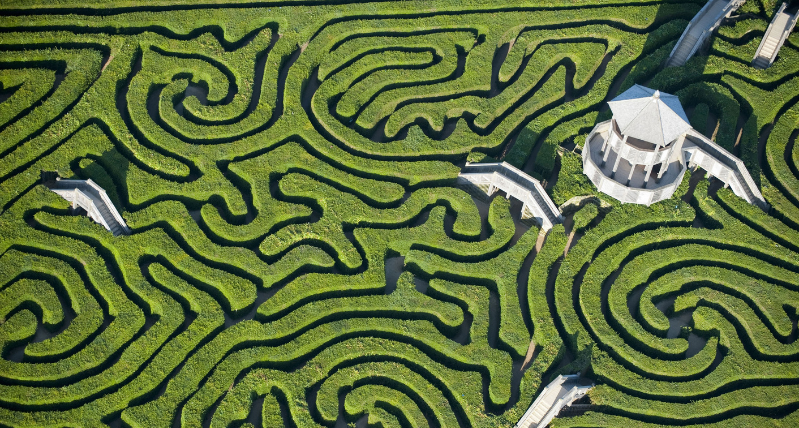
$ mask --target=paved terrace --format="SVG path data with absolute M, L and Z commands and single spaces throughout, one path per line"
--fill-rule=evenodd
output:
M 123 234 L 129 234 L 130 230 L 121 216 L 108 197 L 104 189 L 91 180 L 65 180 L 58 178 L 53 182 L 49 184 L 49 188 L 73 204 L 73 207 L 78 206 L 84 209 L 89 217 L 106 228 L 116 236 Z
M 774 16 L 757 50 L 752 63 L 753 67 L 760 69 L 764 69 L 770 67 L 775 60 L 780 49 L 792 31 L 799 19 L 799 9 L 793 16 L 785 12 L 788 3 L 783 3 L 779 10 Z
M 563 219 L 557 207 L 547 194 L 540 182 L 506 162 L 496 163 L 467 163 L 458 176 L 458 182 L 476 187 L 490 196 L 498 189 L 506 192 L 508 197 L 513 197 L 523 202 L 521 219 L 534 218 L 543 230 L 549 230 L 556 224 L 561 223 Z
M 666 63 L 666 67 L 680 66 L 684 65 L 709 38 L 714 30 L 720 25 L 722 20 L 727 17 L 741 6 L 746 0 L 710 0 L 691 21 L 684 31 L 671 53 L 669 58 Z
M 582 383 L 578 374 L 572 375 L 560 375 L 547 386 L 539 395 L 530 407 L 515 426 L 515 428 L 535 428 L 547 426 L 563 407 L 569 406 L 572 402 L 586 394 L 594 385 L 592 384 L 586 385 Z

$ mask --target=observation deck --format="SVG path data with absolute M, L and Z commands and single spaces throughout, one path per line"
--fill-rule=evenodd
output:
M 599 190 L 625 203 L 635 203 L 649 205 L 670 198 L 681 182 L 687 169 L 701 167 L 710 175 L 720 180 L 738 196 L 764 210 L 768 209 L 768 205 L 742 161 L 703 135 L 691 128 L 680 141 L 674 143 L 677 155 L 671 157 L 662 175 L 645 182 L 646 168 L 644 164 L 632 164 L 627 161 L 616 162 L 619 156 L 623 161 L 632 150 L 628 148 L 620 155 L 610 149 L 612 142 L 602 151 L 607 139 L 619 139 L 611 128 L 611 120 L 596 125 L 586 139 L 583 151 L 584 172 Z M 644 152 L 639 159 L 646 160 L 655 155 Z M 613 172 L 613 165 L 618 165 L 617 170 Z M 660 174 L 659 170 L 653 173 Z
M 635 84 L 608 103 L 613 114 L 612 119 L 596 125 L 586 139 L 582 152 L 584 172 L 599 191 L 607 194 L 622 202 L 649 205 L 670 198 L 681 183 L 687 168 L 700 167 L 732 189 L 734 193 L 749 202 L 767 210 L 768 205 L 751 177 L 742 161 L 714 142 L 692 128 L 677 97 Z
M 677 159 L 666 163 L 667 169 L 656 171 L 655 177 L 645 182 L 648 161 L 665 162 L 670 151 L 662 151 L 656 155 L 654 150 L 637 150 L 625 144 L 619 151 L 610 149 L 614 147 L 618 148 L 620 144 L 613 144 L 622 140 L 612 127 L 611 120 L 598 124 L 588 136 L 582 153 L 585 173 L 600 192 L 605 193 L 624 203 L 634 203 L 648 205 L 670 198 L 681 182 L 686 170 L 685 164 Z M 622 160 L 630 158 L 641 161 L 637 164 Z

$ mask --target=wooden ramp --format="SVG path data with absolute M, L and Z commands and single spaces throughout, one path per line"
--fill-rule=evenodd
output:
M 738 9 L 745 0 L 710 0 L 691 21 L 684 31 L 671 53 L 669 58 L 666 63 L 666 67 L 683 66 L 709 38 L 713 31 L 721 24 L 722 20 Z
M 777 13 L 775 14 L 771 23 L 767 29 L 752 61 L 752 66 L 759 69 L 764 69 L 770 67 L 775 60 L 780 49 L 787 39 L 799 19 L 799 10 L 793 16 L 785 12 L 788 3 L 783 3 Z

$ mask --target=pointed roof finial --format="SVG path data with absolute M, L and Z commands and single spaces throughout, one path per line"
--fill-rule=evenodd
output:
M 660 98 L 660 91 L 658 90 L 656 90 L 653 95 L 653 98 L 658 99 Z

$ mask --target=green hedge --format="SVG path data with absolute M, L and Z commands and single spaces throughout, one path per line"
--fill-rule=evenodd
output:
M 788 158 L 786 152 L 788 143 L 791 135 L 799 125 L 799 108 L 795 105 L 782 115 L 775 125 L 769 136 L 765 146 L 765 157 L 768 163 L 767 175 L 786 198 L 795 206 L 799 200 L 799 179 L 793 173 L 791 166 L 786 163 L 792 161 L 795 167 L 798 162 L 796 149 Z M 788 213 L 782 213 L 793 222 L 799 222 L 799 218 L 795 218 Z
M 701 52 L 684 67 L 658 69 L 701 2 L 651 3 L 553 2 L 404 2 L 244 5 L 226 1 L 201 7 L 127 1 L 108 4 L 59 1 L 33 14 L 17 8 L 0 18 L 0 78 L 3 94 L 14 93 L 0 105 L 0 298 L 2 348 L 24 362 L 0 360 L 0 425 L 17 426 L 116 425 L 159 426 L 177 421 L 188 426 L 244 425 L 249 415 L 260 412 L 264 426 L 333 424 L 341 415 L 350 422 L 368 412 L 370 425 L 513 427 L 540 390 L 557 373 L 580 371 L 601 385 L 590 393 L 596 412 L 554 424 L 578 425 L 715 424 L 791 424 L 795 420 L 747 416 L 740 413 L 786 415 L 795 407 L 796 351 L 791 339 L 799 257 L 793 237 L 799 217 L 792 153 L 784 153 L 793 128 L 799 53 L 793 36 L 772 68 L 753 71 L 749 63 L 775 4 L 749 1 L 742 10 L 755 13 L 722 26 L 706 54 Z M 721 119 L 716 141 L 739 154 L 756 179 L 764 171 L 763 192 L 774 209 L 764 214 L 723 189 L 710 199 L 704 180 L 695 189 L 691 206 L 677 199 L 689 191 L 687 176 L 673 199 L 650 207 L 626 206 L 598 193 L 584 176 L 579 154 L 565 152 L 552 198 L 560 205 L 575 196 L 597 196 L 607 212 L 600 222 L 594 201 L 575 213 L 576 241 L 566 256 L 563 226 L 555 226 L 537 252 L 538 230 L 518 231 L 507 201 L 496 197 L 487 208 L 453 185 L 464 157 L 495 156 L 549 178 L 561 143 L 581 143 L 589 129 L 608 115 L 603 103 L 635 82 L 680 95 L 686 106 L 704 104 Z M 132 235 L 115 237 L 85 217 L 68 215 L 67 202 L 38 184 L 41 170 L 100 182 L 131 228 Z M 653 303 L 676 297 L 674 310 L 693 311 L 692 331 L 710 340 L 700 355 L 684 360 L 684 339 L 664 339 L 668 318 Z M 766 165 L 758 165 L 757 140 L 775 122 L 766 149 Z M 404 257 L 396 289 L 387 284 L 387 264 Z M 638 314 L 629 313 L 627 298 L 644 286 Z M 207 93 L 208 105 L 184 94 L 189 85 Z M 27 0 L 4 2 L 2 9 L 45 5 Z M 371 141 L 376 127 L 384 127 L 388 142 Z M 745 124 L 739 146 L 735 147 L 737 123 Z M 34 344 L 44 328 L 55 336 Z M 52 7 L 78 7 L 61 16 Z M 531 344 L 534 360 L 521 365 Z
M 703 82 L 692 85 L 676 92 L 683 104 L 688 105 L 699 103 L 696 108 L 701 109 L 703 104 L 719 116 L 718 132 L 715 137 L 715 141 L 725 149 L 732 152 L 737 137 L 736 132 L 737 123 L 740 112 L 740 107 L 730 91 L 721 85 Z M 707 112 L 697 115 L 696 111 L 691 120 L 692 126 L 697 119 L 699 127 L 698 131 L 704 135 L 707 131 Z M 712 134 L 708 138 L 712 138 Z
M 60 333 L 41 342 L 28 344 L 25 349 L 25 355 L 30 358 L 50 360 L 56 356 L 63 355 L 77 347 L 102 325 L 104 316 L 100 305 L 83 285 L 83 280 L 77 271 L 69 264 L 59 259 L 13 249 L 8 249 L 1 258 L 0 282 L 5 283 L 24 273 L 29 276 L 38 277 L 49 281 L 56 280 L 60 283 L 57 286 L 53 284 L 57 293 L 70 303 L 69 309 L 74 310 L 75 317 L 71 319 L 69 325 Z M 58 305 L 58 311 L 63 312 L 60 302 L 52 302 Z
M 0 111 L 0 126 L 9 125 L 13 119 L 33 108 L 35 103 L 43 98 L 52 89 L 56 82 L 56 70 L 32 68 L 24 69 L 6 69 L 0 70 L 0 82 L 5 90 L 14 90 L 9 98 L 3 101 Z
M 596 205 L 592 203 L 588 203 L 573 215 L 573 230 L 581 233 L 585 233 L 591 223 L 592 223 L 599 213 L 599 211 Z
M 695 106 L 694 110 L 691 115 L 690 119 L 690 123 L 692 127 L 704 135 L 707 133 L 707 126 L 709 111 L 709 106 L 705 103 L 700 103 Z

